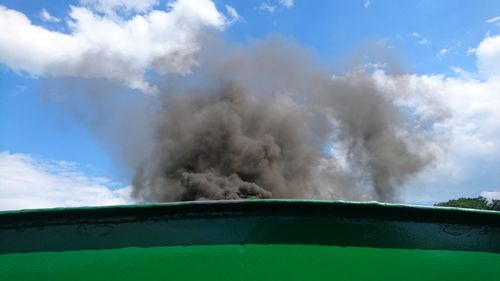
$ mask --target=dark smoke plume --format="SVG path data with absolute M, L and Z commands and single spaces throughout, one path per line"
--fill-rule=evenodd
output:
M 170 77 L 160 97 L 161 105 L 154 118 L 152 152 L 138 162 L 133 184 L 135 197 L 145 201 L 213 200 L 222 199 L 270 198 L 345 199 L 356 200 L 373 199 L 383 201 L 397 201 L 398 188 L 432 162 L 433 155 L 426 145 L 434 140 L 422 128 L 416 119 L 409 116 L 378 88 L 372 77 L 368 73 L 356 72 L 333 78 L 317 63 L 307 51 L 284 39 L 272 38 L 257 42 L 246 48 L 229 47 L 219 43 L 213 43 L 201 54 L 198 68 L 190 75 L 183 77 Z
M 275 100 L 266 97 L 256 98 L 251 96 L 236 84 L 222 84 L 213 89 L 199 89 L 200 93 L 190 95 L 186 93 L 173 97 L 167 101 L 165 111 L 159 118 L 153 159 L 150 160 L 144 170 L 137 174 L 134 183 L 136 195 L 152 200 L 169 201 L 184 200 L 215 199 L 272 198 L 301 197 L 306 191 L 311 189 L 311 172 L 317 164 L 319 153 L 308 145 L 309 132 L 298 111 L 290 107 L 286 108 L 279 105 Z

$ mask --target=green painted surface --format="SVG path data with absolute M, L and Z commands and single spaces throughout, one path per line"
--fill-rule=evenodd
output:
M 500 254 L 494 253 L 436 250 L 389 249 L 373 248 L 299 245 L 217 245 L 179 246 L 140 248 L 127 248 L 104 250 L 91 250 L 56 252 L 21 253 L 0 255 L 0 280 L 190 280 L 369 280 L 497 280 L 500 275 Z
M 7 212 L 0 213 L 0 280 L 201 280 L 385 280 L 497 280 L 500 275 L 500 212 L 487 212 L 364 203 L 291 201 L 232 201 L 228 202 L 197 202 L 142 206 L 130 206 Z
M 9 212 L 0 213 L 0 254 L 27 253 L 56 251 L 105 250 L 133 247 L 147 248 L 151 247 L 238 244 L 320 245 L 381 248 L 467 251 L 500 253 L 500 212 L 492 212 L 418 207 L 367 203 L 290 201 L 255 201 L 194 202 L 144 206 L 126 206 L 99 208 L 86 208 Z

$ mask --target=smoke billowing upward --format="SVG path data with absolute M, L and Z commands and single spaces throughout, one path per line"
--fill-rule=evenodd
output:
M 193 95 L 184 94 L 168 99 L 164 114 L 160 117 L 157 131 L 154 158 L 146 163 L 153 164 L 147 174 L 139 173 L 134 183 L 136 194 L 164 201 L 208 199 L 235 199 L 244 198 L 299 197 L 310 188 L 311 172 L 317 159 L 317 152 L 308 146 L 308 133 L 306 125 L 298 118 L 293 109 L 289 112 L 269 98 L 255 99 L 235 84 L 222 84 L 216 89 L 198 89 L 203 92 Z
M 366 73 L 356 72 L 333 78 L 317 64 L 307 51 L 284 39 L 272 38 L 264 41 L 256 42 L 246 48 L 231 48 L 215 43 L 201 54 L 199 66 L 191 75 L 171 78 L 158 98 L 161 105 L 154 118 L 152 153 L 139 161 L 133 181 L 134 197 L 147 201 L 166 201 L 220 199 L 274 198 L 335 199 L 397 201 L 398 188 L 433 161 L 433 155 L 427 144 L 434 141 L 418 122 L 394 103 L 389 96 L 380 91 L 372 77 Z

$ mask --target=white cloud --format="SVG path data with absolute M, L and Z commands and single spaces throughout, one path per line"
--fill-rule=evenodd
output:
M 31 23 L 25 15 L 17 11 L 0 6 L 0 26 L 9 26 L 9 29 L 0 29 L 0 62 L 17 71 L 25 72 L 35 76 L 98 78 L 105 78 L 120 81 L 130 87 L 153 93 L 155 89 L 144 76 L 147 70 L 153 70 L 159 73 L 188 73 L 196 62 L 196 54 L 200 47 L 198 41 L 200 33 L 206 28 L 223 29 L 227 24 L 226 19 L 216 8 L 211 0 L 180 0 L 169 3 L 168 10 L 151 10 L 144 14 L 126 18 L 115 18 L 94 13 L 91 8 L 71 6 L 67 23 L 70 29 L 69 34 L 49 30 Z M 133 1 L 109 1 L 114 3 L 128 3 L 127 9 L 145 11 L 152 6 L 141 6 Z M 108 1 L 98 1 L 103 3 Z
M 457 66 L 453 66 L 449 68 L 453 71 L 454 75 L 455 73 L 456 78 L 459 78 L 463 80 L 472 80 L 478 78 L 478 75 L 474 73 L 469 72 L 462 68 Z
M 423 173 L 412 185 L 419 187 L 407 193 L 405 199 L 414 203 L 427 203 L 439 200 L 446 200 L 457 196 L 468 196 L 481 192 L 480 186 L 472 186 L 475 184 L 484 186 L 485 182 L 495 185 L 499 182 L 491 182 L 486 179 L 478 178 L 478 173 L 482 175 L 495 174 L 494 168 L 498 168 L 500 156 L 500 94 L 500 37 L 487 36 L 471 53 L 476 55 L 477 73 L 467 73 L 459 68 L 454 68 L 457 77 L 447 77 L 443 75 L 419 75 L 415 74 L 395 75 L 389 75 L 380 70 L 374 72 L 373 77 L 381 89 L 390 95 L 396 103 L 413 111 L 424 121 L 428 120 L 431 127 L 445 144 L 445 149 L 438 151 L 438 157 L 434 167 Z M 449 49 L 442 49 L 441 54 L 449 53 Z
M 155 6 L 159 4 L 159 0 L 82 0 L 80 1 L 83 5 L 91 7 L 94 10 L 101 13 L 111 16 L 116 16 L 120 12 L 129 12 L 144 13 L 150 11 Z
M 411 39 L 409 40 L 414 40 L 417 44 L 422 45 L 428 45 L 432 42 L 430 40 L 426 38 L 420 33 L 416 32 L 411 32 L 413 33 L 406 34 L 406 38 Z M 403 39 L 405 38 L 400 35 L 399 34 L 399 39 Z
M 374 78 L 384 91 L 392 94 L 397 103 L 417 112 L 416 116 L 435 122 L 432 128 L 439 134 L 446 145 L 444 150 L 439 153 L 435 166 L 422 174 L 412 185 L 418 187 L 407 193 L 405 198 L 409 201 L 419 203 L 425 202 L 429 203 L 461 196 L 473 196 L 485 190 L 481 186 L 490 185 L 497 186 L 500 182 L 487 175 L 496 175 L 500 159 L 500 94 L 500 36 L 492 36 L 488 35 L 474 48 L 469 48 L 468 55 L 476 55 L 477 72 L 467 72 L 460 68 L 454 66 L 455 77 L 447 77 L 443 75 L 422 75 L 412 74 L 393 76 L 380 71 L 374 72 Z M 485 191 L 482 195 L 488 198 L 499 195 L 498 191 Z M 443 54 L 449 53 L 450 49 L 442 49 Z
M 227 24 L 229 25 L 243 20 L 241 16 L 238 13 L 232 6 L 227 5 L 225 6 L 228 16 Z
M 484 191 L 480 193 L 480 196 L 484 197 L 491 201 L 492 200 L 500 200 L 500 191 Z
M 371 1 L 369 0 L 365 0 L 363 6 L 365 7 L 363 8 L 367 8 L 371 5 Z
M 425 119 L 434 120 L 443 120 L 435 125 L 438 130 L 444 133 L 451 133 L 451 143 L 456 142 L 456 148 L 462 153 L 469 153 L 484 157 L 488 157 L 493 154 L 500 153 L 500 94 L 500 77 L 490 79 L 486 81 L 471 79 L 453 78 L 440 75 L 421 75 L 411 74 L 396 76 L 387 75 L 381 71 L 374 72 L 374 78 L 385 92 L 392 93 L 394 98 L 402 105 L 413 109 Z
M 486 22 L 491 24 L 496 23 L 498 25 L 500 25 L 500 16 L 497 16 L 486 20 Z
M 270 13 L 274 13 L 277 7 L 276 5 L 271 4 L 267 2 L 262 3 L 259 7 L 259 10 L 265 11 Z
M 51 15 L 46 9 L 42 9 L 42 10 L 39 15 L 42 20 L 46 22 L 58 22 L 62 21 L 60 19 L 56 17 Z
M 496 36 L 488 36 L 481 42 L 477 48 L 475 48 L 475 53 L 477 57 L 477 61 L 476 62 L 479 73 L 485 77 L 500 76 L 500 35 Z
M 466 51 L 467 56 L 474 55 L 476 51 L 476 48 L 468 48 L 467 53 Z
M 452 197 L 458 194 L 464 195 L 472 191 L 479 192 L 479 187 L 470 182 L 461 187 L 462 182 L 472 181 L 478 182 L 484 179 L 473 179 L 478 176 L 476 167 L 485 167 L 481 173 L 491 173 L 500 158 L 500 94 L 500 78 L 493 78 L 486 81 L 481 81 L 468 78 L 453 78 L 436 75 L 431 76 L 411 74 L 399 76 L 391 76 L 376 72 L 375 78 L 379 83 L 387 91 L 392 89 L 395 99 L 401 104 L 415 111 L 425 120 L 438 121 L 431 126 L 444 145 L 444 150 L 438 151 L 435 166 L 422 174 L 419 180 L 413 185 L 419 188 L 405 198 L 418 201 L 422 196 L 437 200 L 436 196 L 445 196 Z M 455 186 L 456 190 L 451 190 L 451 186 Z M 430 200 L 422 199 L 423 203 Z
M 388 74 L 380 67 L 374 67 L 367 73 L 372 73 L 372 77 L 382 92 L 412 118 L 419 127 L 423 138 L 429 140 L 425 147 L 418 148 L 422 151 L 432 151 L 436 158 L 430 166 L 415 178 L 408 182 L 406 186 L 401 190 L 403 200 L 409 203 L 422 204 L 430 204 L 458 197 L 476 196 L 483 190 L 484 186 L 500 186 L 500 182 L 497 176 L 500 162 L 500 74 L 489 75 L 487 79 L 482 79 L 475 73 L 468 73 L 457 67 L 453 68 L 457 76 L 406 74 Z
M 79 170 L 79 166 L 73 162 L 61 161 L 50 161 L 36 158 L 27 154 L 10 153 L 4 150 L 0 155 L 0 201 L 0 210 L 30 209 L 35 208 L 64 207 L 89 206 L 128 204 L 133 203 L 130 197 L 131 187 L 126 187 L 113 190 L 109 188 L 113 183 L 108 179 L 100 177 L 89 177 Z
M 448 48 L 442 48 L 436 55 L 436 57 L 441 58 L 445 55 L 447 54 L 452 50 Z
M 279 0 L 279 4 L 283 6 L 284 7 L 288 8 L 292 8 L 294 5 L 294 1 L 292 0 Z
M 417 42 L 419 45 L 428 45 L 432 42 L 431 41 L 425 38 L 423 38 Z
M 272 14 L 273 13 L 280 7 L 287 8 L 285 9 L 290 9 L 294 7 L 294 1 L 292 0 L 277 0 L 275 1 L 270 1 L 262 2 L 258 8 L 259 10 L 267 12 Z

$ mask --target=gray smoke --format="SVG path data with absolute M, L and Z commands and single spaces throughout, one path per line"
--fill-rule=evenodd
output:
M 264 97 L 256 98 L 250 95 L 237 85 L 221 83 L 214 88 L 209 87 L 198 89 L 196 93 L 175 95 L 166 102 L 165 110 L 159 117 L 156 129 L 155 147 L 151 158 L 134 179 L 135 195 L 148 200 L 170 201 L 206 199 L 226 199 L 286 197 L 299 198 L 311 188 L 311 173 L 315 166 L 319 155 L 308 143 L 309 134 L 306 124 L 300 117 L 301 113 L 294 108 L 281 106 L 276 100 Z
M 398 188 L 430 164 L 435 156 L 427 148 L 429 143 L 434 141 L 418 122 L 418 118 L 395 105 L 389 96 L 381 92 L 369 74 L 356 72 L 333 78 L 308 52 L 294 43 L 279 38 L 255 42 L 247 48 L 228 47 L 218 42 L 211 42 L 200 56 L 198 68 L 189 76 L 169 77 L 159 99 L 161 103 L 160 109 L 156 111 L 153 123 L 152 152 L 138 162 L 133 182 L 135 197 L 145 201 L 212 200 L 222 199 L 279 198 L 336 199 L 398 201 Z
M 382 201 L 393 201 L 397 199 L 398 187 L 405 183 L 408 179 L 416 174 L 429 164 L 434 158 L 432 152 L 427 150 L 425 143 L 432 141 L 422 139 L 420 135 L 424 135 L 423 130 L 418 128 L 409 117 L 404 115 L 400 108 L 396 107 L 386 96 L 378 90 L 373 80 L 358 74 L 345 76 L 330 83 L 329 93 L 325 93 L 319 97 L 321 104 L 329 107 L 325 109 L 339 124 L 335 134 L 336 140 L 347 145 L 348 149 L 347 155 L 349 162 L 355 165 L 354 169 L 361 169 L 369 183 L 373 187 L 374 199 Z

